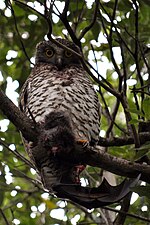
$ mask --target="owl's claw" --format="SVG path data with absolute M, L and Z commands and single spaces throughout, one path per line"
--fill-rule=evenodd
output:
M 76 184 L 80 184 L 80 180 L 79 176 L 82 171 L 86 168 L 86 165 L 79 165 L 75 166 L 75 182 Z
M 75 182 L 78 184 L 80 184 L 80 180 L 79 176 L 82 171 L 86 168 L 86 165 L 79 165 L 75 166 Z M 89 145 L 89 141 L 88 141 L 84 139 L 79 139 L 78 141 L 77 139 L 77 144 L 82 145 L 82 148 L 84 148 L 88 146 Z
M 89 141 L 82 139 L 78 140 L 77 139 L 77 144 L 82 145 L 83 148 L 87 147 L 89 145 Z
M 87 167 L 84 165 L 79 165 L 74 168 L 76 168 L 76 172 L 79 174 Z

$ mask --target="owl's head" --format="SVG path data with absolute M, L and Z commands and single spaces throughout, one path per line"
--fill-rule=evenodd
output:
M 79 57 L 74 54 L 68 50 L 64 49 L 50 41 L 42 41 L 37 45 L 36 52 L 36 63 L 40 63 L 41 62 L 54 65 L 60 70 L 66 67 L 66 66 L 75 65 L 80 65 L 81 63 Z M 73 50 L 78 53 L 80 53 L 80 51 L 78 47 L 73 43 L 65 39 L 57 38 L 56 40 L 64 45 L 69 48 Z

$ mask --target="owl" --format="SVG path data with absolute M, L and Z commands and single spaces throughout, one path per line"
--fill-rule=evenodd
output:
M 61 47 L 50 41 L 43 41 L 38 44 L 36 48 L 35 65 L 30 75 L 23 86 L 20 95 L 20 108 L 29 118 L 34 120 L 38 124 L 39 124 L 42 130 L 41 134 L 38 138 L 38 143 L 27 142 L 24 138 L 24 144 L 29 156 L 35 165 L 41 176 L 44 187 L 50 190 L 57 183 L 79 183 L 79 175 L 84 167 L 83 165 L 75 165 L 65 162 L 58 157 L 59 153 L 64 154 L 75 150 L 76 143 L 83 144 L 95 145 L 99 139 L 100 115 L 100 104 L 92 83 L 87 73 L 84 69 L 78 56 L 68 49 L 70 49 L 80 54 L 81 53 L 78 47 L 73 43 L 65 39 L 56 38 L 57 41 L 68 48 Z

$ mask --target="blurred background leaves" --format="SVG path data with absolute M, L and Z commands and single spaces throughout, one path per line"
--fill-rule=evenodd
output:
M 49 14 L 52 24 L 52 34 L 56 37 L 60 36 L 70 38 L 68 27 L 70 26 L 74 37 L 78 39 L 85 28 L 86 28 L 92 23 L 94 15 L 96 15 L 96 20 L 88 31 L 84 35 L 81 40 L 82 49 L 86 60 L 101 74 L 118 93 L 123 93 L 123 98 L 126 98 L 128 108 L 131 118 L 129 122 L 122 105 L 114 95 L 103 88 L 95 81 L 93 82 L 98 94 L 102 107 L 101 136 L 109 138 L 118 137 L 125 137 L 131 134 L 131 130 L 130 125 L 133 124 L 138 130 L 138 123 L 142 120 L 149 121 L 149 81 L 150 43 L 150 4 L 148 0 L 140 1 L 118 0 L 120 1 L 111 0 L 99 1 L 98 6 L 96 5 L 98 1 L 90 1 L 86 0 L 78 1 L 53 1 L 47 1 L 47 9 L 50 9 Z M 32 224 L 44 224 L 48 225 L 53 224 L 110 224 L 109 221 L 113 221 L 117 214 L 103 209 L 98 209 L 88 210 L 73 203 L 55 198 L 44 191 L 34 170 L 18 156 L 12 152 L 18 151 L 22 157 L 27 158 L 20 135 L 16 127 L 1 113 L 0 116 L 0 162 L 0 207 L 3 213 L 0 217 L 0 224 L 19 224 L 23 225 Z M 36 10 L 44 14 L 44 1 L 21 1 L 25 4 L 18 3 L 18 1 L 1 0 L 0 7 L 0 87 L 15 104 L 17 104 L 18 94 L 28 75 L 29 75 L 34 63 L 34 55 L 36 44 L 45 38 L 48 31 L 48 25 L 43 17 Z M 145 182 L 143 185 L 134 189 L 139 195 L 134 198 L 134 203 L 130 204 L 129 214 L 137 215 L 137 219 L 131 216 L 127 216 L 126 220 L 121 224 L 137 224 L 141 225 L 150 223 L 149 206 L 149 194 L 150 188 Z M 104 150 L 118 157 L 134 160 L 135 156 L 134 146 L 114 147 L 105 147 Z M 87 167 L 87 171 L 82 175 L 83 184 L 91 183 L 97 186 L 103 177 L 103 171 L 97 168 Z M 66 2 L 70 2 L 67 11 L 67 20 L 61 20 L 61 14 Z M 120 203 L 111 205 L 111 209 L 120 209 Z M 115 182 L 120 182 L 121 178 L 115 175 Z M 145 151 L 140 150 L 140 157 L 145 156 Z M 140 219 L 141 215 L 148 221 Z M 99 78 L 99 76 L 94 72 L 92 73 Z M 148 147 L 146 154 L 150 151 Z

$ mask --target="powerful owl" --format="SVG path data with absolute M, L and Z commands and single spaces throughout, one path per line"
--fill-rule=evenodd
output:
M 20 95 L 20 108 L 29 118 L 33 120 L 42 127 L 43 131 L 39 138 L 40 144 L 28 142 L 24 139 L 25 147 L 32 161 L 40 173 L 44 186 L 49 190 L 57 183 L 79 183 L 78 177 L 82 169 L 82 165 L 74 165 L 64 161 L 56 156 L 61 152 L 66 153 L 74 150 L 76 143 L 95 145 L 99 138 L 100 112 L 100 104 L 92 83 L 87 73 L 84 69 L 79 58 L 73 51 L 80 54 L 79 48 L 73 43 L 64 39 L 57 38 L 56 40 L 63 45 L 61 47 L 50 41 L 42 41 L 37 45 L 36 50 L 35 65 L 30 75 L 23 86 Z M 64 45 L 67 49 L 63 47 Z

